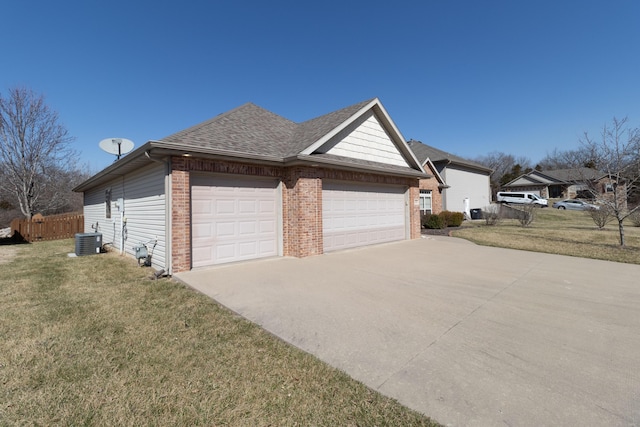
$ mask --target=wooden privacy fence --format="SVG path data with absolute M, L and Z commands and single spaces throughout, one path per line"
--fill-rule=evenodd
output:
M 74 237 L 76 233 L 84 233 L 84 218 L 82 213 L 71 213 L 55 215 L 45 217 L 39 214 L 34 215 L 30 221 L 25 219 L 14 219 L 11 223 L 11 228 L 14 238 L 22 239 L 29 242 L 37 241 L 65 239 Z

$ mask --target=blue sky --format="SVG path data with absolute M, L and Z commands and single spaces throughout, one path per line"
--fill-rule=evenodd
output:
M 470 159 L 496 150 L 530 158 L 534 163 L 553 149 L 575 149 L 584 130 L 595 136 L 606 121 L 627 116 L 634 127 L 640 126 L 640 2 L 633 0 L 526 0 L 320 1 L 119 1 L 21 1 L 5 2 L 0 32 L 3 48 L 0 57 L 0 92 L 15 86 L 26 86 L 44 95 L 74 137 L 81 163 L 96 171 L 112 163 L 113 157 L 99 150 L 98 141 L 108 137 L 125 137 L 140 145 L 149 140 L 162 138 L 250 101 L 293 121 L 300 122 L 378 96 L 406 140 L 412 138 Z

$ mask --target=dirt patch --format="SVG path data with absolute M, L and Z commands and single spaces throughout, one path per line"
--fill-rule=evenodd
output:
M 14 246 L 4 245 L 0 245 L 0 265 L 5 264 L 10 262 L 16 257 L 17 253 L 17 248 Z

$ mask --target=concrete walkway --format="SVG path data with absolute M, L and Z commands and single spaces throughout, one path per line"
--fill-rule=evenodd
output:
M 177 274 L 177 278 L 299 348 L 344 371 L 361 382 L 446 425 L 465 426 L 621 426 L 640 425 L 640 266 L 478 246 L 449 236 L 426 238 L 334 253 L 302 259 L 287 258 L 271 259 Z

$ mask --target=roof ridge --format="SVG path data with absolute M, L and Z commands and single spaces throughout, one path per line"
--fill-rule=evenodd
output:
M 295 124 L 293 121 L 270 111 L 252 102 L 246 102 L 246 103 L 221 113 L 209 119 L 167 136 L 160 139 L 162 140 L 180 137 L 184 136 L 203 128 L 245 109 L 252 107 L 283 119 Z
M 378 98 L 374 98 L 351 105 L 296 124 L 296 128 L 290 137 L 288 142 L 289 148 L 288 156 L 295 155 L 303 151 L 312 145 L 325 135 L 343 123 L 366 105 L 367 105 Z M 348 113 L 348 116 L 344 116 Z
M 325 118 L 328 116 L 337 115 L 342 113 L 347 110 L 356 109 L 357 112 L 363 107 L 368 104 L 377 99 L 375 97 L 368 100 L 362 101 L 355 104 L 350 105 L 331 112 L 327 113 L 321 115 L 304 121 L 297 124 L 301 125 L 317 120 Z
M 423 163 L 428 159 L 434 162 L 448 161 L 454 163 L 481 170 L 490 171 L 493 170 L 477 162 L 445 151 L 422 142 L 422 141 L 411 139 L 407 143 L 420 162 Z

